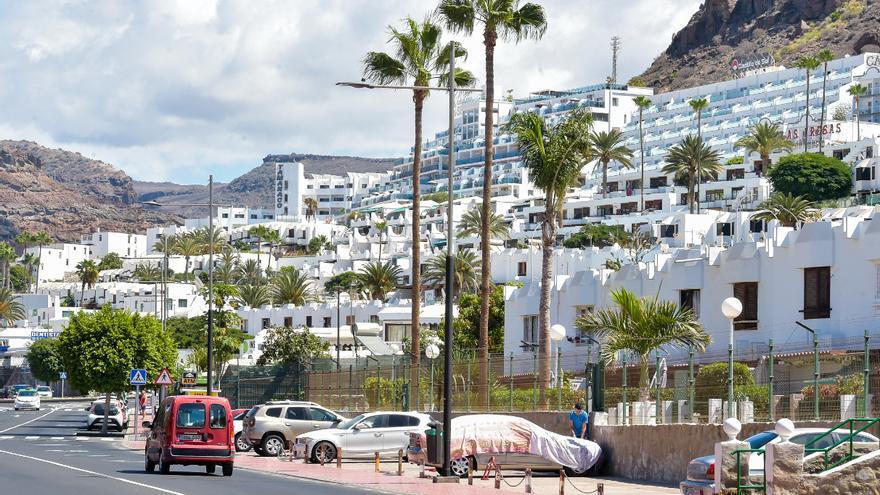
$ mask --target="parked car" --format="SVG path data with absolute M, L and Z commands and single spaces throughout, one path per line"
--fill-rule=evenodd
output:
M 234 440 L 237 453 L 238 452 L 245 452 L 250 451 L 253 447 L 242 434 L 243 426 L 243 420 L 249 409 L 232 410 L 234 429 Z
M 40 410 L 41 405 L 40 402 L 40 398 L 36 390 L 28 388 L 29 389 L 22 389 L 16 394 L 14 402 L 14 408 L 16 411 L 24 409 L 29 409 Z
M 38 386 L 37 385 L 36 390 L 38 394 L 41 398 L 51 398 L 53 397 L 53 393 L 52 389 L 48 386 L 43 385 L 45 386 Z
M 11 390 L 7 387 L 0 387 L 0 399 L 6 399 L 10 398 L 11 392 Z
M 286 446 L 291 445 L 296 437 L 311 431 L 331 427 L 343 421 L 345 418 L 313 402 L 297 401 L 271 401 L 264 404 L 255 406 L 247 413 L 243 421 L 243 428 L 242 435 L 253 448 L 258 455 L 265 456 L 277 456 L 281 454 Z
M 230 406 L 227 399 L 220 397 L 198 396 L 171 396 L 162 401 L 153 422 L 144 421 L 142 425 L 150 430 L 145 445 L 145 470 L 152 473 L 157 465 L 161 474 L 168 474 L 171 465 L 204 465 L 208 474 L 214 474 L 217 465 L 221 465 L 223 476 L 232 476 L 235 452 L 233 425 Z
M 601 447 L 595 442 L 563 435 L 548 431 L 529 421 L 515 416 L 483 414 L 456 417 L 452 421 L 451 452 L 450 469 L 455 476 L 466 477 L 469 470 L 485 469 L 493 457 L 499 468 L 521 470 L 529 468 L 535 471 L 558 471 L 563 468 L 570 476 L 586 474 L 598 461 L 601 455 Z M 409 444 L 407 449 L 409 462 L 418 463 L 439 467 L 443 460 L 429 455 L 428 432 L 424 431 L 410 432 Z M 439 439 L 438 435 L 431 439 Z
M 120 432 L 124 431 L 128 428 L 129 420 L 125 410 L 120 408 L 118 401 L 111 401 L 110 407 L 108 413 L 107 424 L 108 428 L 113 428 Z M 89 430 L 102 427 L 104 422 L 105 408 L 105 401 L 101 400 L 96 400 L 88 407 L 88 415 L 86 419 L 86 429 Z
M 697 458 L 690 461 L 687 467 L 687 478 L 679 484 L 682 495 L 712 495 L 714 491 L 714 476 L 716 467 L 714 454 Z M 777 432 L 771 430 L 758 433 L 745 439 L 752 449 L 764 449 L 767 445 L 780 442 Z M 813 428 L 796 428 L 789 442 L 805 445 L 827 432 L 827 429 Z M 810 448 L 828 448 L 850 434 L 849 430 L 836 430 L 836 431 L 812 444 Z M 749 476 L 763 477 L 764 465 L 764 455 L 749 455 Z M 854 443 L 861 444 L 878 444 L 878 438 L 868 433 L 858 433 L 854 439 Z
M 15 397 L 20 391 L 32 388 L 30 385 L 26 384 L 17 384 L 12 387 L 12 396 Z
M 296 455 L 318 463 L 322 457 L 326 462 L 336 457 L 337 451 L 341 448 L 346 458 L 363 457 L 372 457 L 376 451 L 381 455 L 396 455 L 399 449 L 406 451 L 411 432 L 424 431 L 433 420 L 430 415 L 414 412 L 376 412 L 361 415 L 340 423 L 334 427 L 302 434 L 296 438 L 294 447 Z

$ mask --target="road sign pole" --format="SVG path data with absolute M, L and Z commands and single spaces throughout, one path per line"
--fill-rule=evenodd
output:
M 140 411 L 139 399 L 140 385 L 136 385 L 135 406 L 135 415 L 134 434 L 136 439 L 138 435 L 139 421 L 139 409 Z
M 64 389 L 65 381 L 63 378 L 61 381 L 61 398 L 64 398 Z

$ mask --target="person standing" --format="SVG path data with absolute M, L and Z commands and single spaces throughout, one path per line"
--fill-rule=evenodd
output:
M 146 391 L 142 390 L 138 399 L 139 403 L 140 412 L 142 416 L 145 414 L 146 408 L 146 402 L 147 398 Z
M 570 424 L 572 435 L 577 438 L 587 439 L 588 427 L 588 422 L 589 418 L 588 414 L 584 409 L 582 402 L 578 402 L 574 405 L 574 409 L 570 412 L 569 417 Z

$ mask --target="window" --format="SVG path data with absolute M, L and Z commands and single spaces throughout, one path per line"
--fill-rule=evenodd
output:
M 876 300 L 880 301 L 880 264 L 876 264 L 875 267 L 876 273 L 875 300 Z
M 527 262 L 522 261 L 524 262 L 518 262 L 517 267 L 517 275 L 520 276 L 527 276 Z
M 731 169 L 726 171 L 726 178 L 728 181 L 740 179 L 744 179 L 744 169 Z
M 385 340 L 388 342 L 401 342 L 410 334 L 411 328 L 411 324 L 405 324 L 400 323 L 396 324 L 385 324 Z
M 283 322 L 284 327 L 288 328 L 292 328 L 293 326 L 293 317 L 291 317 L 287 316 L 289 317 L 284 317 L 284 324 Z
M 368 428 L 378 428 L 387 427 L 388 423 L 388 415 L 383 415 L 381 414 L 368 417 L 359 423 L 364 425 Z
M 222 218 L 227 219 L 229 218 L 229 214 L 227 213 L 223 213 L 222 216 Z
M 660 225 L 659 234 L 660 238 L 673 238 L 678 231 L 678 227 L 676 223 L 671 225 Z
M 348 325 L 350 326 L 354 324 L 355 320 L 354 315 L 346 315 L 345 322 L 346 320 L 346 325 Z
M 716 236 L 732 236 L 734 230 L 733 223 L 727 222 L 721 223 L 716 223 Z
M 613 205 L 603 205 L 597 207 L 597 215 L 602 217 L 609 216 L 613 215 L 614 213 Z
M 536 345 L 538 341 L 539 321 L 537 315 L 525 315 L 523 318 L 523 336 L 522 341 L 528 344 Z
M 308 408 L 304 407 L 288 407 L 286 412 L 285 419 L 292 420 L 300 420 L 305 421 L 309 420 L 309 415 Z
M 608 185 L 608 192 L 617 192 L 619 189 L 619 182 L 614 181 L 616 182 L 608 182 L 607 187 Z
M 700 304 L 700 289 L 686 289 L 680 291 L 680 306 L 691 309 L 698 318 L 700 314 L 699 308 Z
M 749 225 L 749 229 L 751 233 L 760 233 L 765 231 L 765 226 L 763 220 L 750 220 Z
M 211 428 L 225 428 L 227 424 L 226 410 L 224 406 L 220 404 L 212 404 L 210 407 L 210 416 L 209 423 Z
M 650 201 L 645 201 L 645 209 L 648 210 L 662 210 L 663 207 L 662 200 L 648 200 Z
M 262 325 L 262 329 L 268 329 L 270 326 L 270 319 L 268 318 L 262 318 L 262 322 L 261 320 Z
M 309 412 L 311 420 L 316 421 L 321 421 L 332 422 L 337 420 L 337 417 L 333 414 L 325 410 L 318 408 L 310 408 Z
M 654 189 L 667 186 L 667 179 L 666 175 L 661 177 L 654 177 L 650 179 L 649 184 L 651 189 Z
M 574 208 L 573 213 L 573 219 L 580 219 L 585 218 L 590 216 L 590 208 L 588 207 L 583 207 L 581 208 Z
M 197 403 L 183 403 L 178 408 L 176 427 L 197 428 L 205 427 L 205 408 L 203 404 Z
M 418 418 L 411 416 L 399 414 L 393 414 L 389 416 L 388 423 L 388 427 L 394 428 L 401 427 L 418 426 L 419 422 Z
M 329 328 L 331 325 L 331 317 L 324 317 L 323 320 L 323 327 L 325 328 Z
M 306 316 L 306 327 L 310 327 L 310 329 L 313 325 L 313 317 L 311 316 Z
M 379 320 L 378 315 L 374 314 L 369 316 L 369 321 L 372 323 L 379 323 Z
M 742 303 L 743 309 L 741 313 L 734 321 L 734 330 L 757 330 L 758 318 L 758 282 L 745 282 L 743 283 L 737 283 L 733 284 L 733 296 Z
M 181 308 L 187 308 L 188 304 L 188 300 L 186 299 L 178 299 L 178 307 Z
M 280 418 L 281 414 L 281 408 L 279 407 L 275 407 L 267 409 L 265 414 L 267 417 Z
M 804 268 L 804 307 L 803 311 L 805 319 L 829 318 L 831 309 L 830 306 L 830 267 Z
M 858 167 L 855 171 L 855 180 L 872 180 L 875 178 L 874 167 Z

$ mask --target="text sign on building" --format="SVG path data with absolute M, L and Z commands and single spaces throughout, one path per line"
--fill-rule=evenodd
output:
M 812 126 L 807 128 L 808 135 L 810 138 L 817 137 L 821 135 L 825 136 L 833 134 L 837 134 L 841 132 L 841 123 L 834 123 L 816 126 Z M 803 140 L 804 129 L 795 127 L 791 127 L 786 131 L 785 138 L 791 141 Z
M 55 338 L 59 336 L 61 332 L 49 331 L 32 331 L 30 335 L 30 340 L 35 341 L 45 339 Z
M 283 208 L 283 203 L 284 195 L 283 191 L 284 181 L 283 165 L 278 164 L 280 165 L 276 165 L 276 174 L 275 178 L 276 182 L 276 208 L 280 209 Z
M 770 53 L 757 53 L 757 54 L 734 58 L 730 63 L 731 68 L 734 73 L 741 73 L 749 71 L 761 69 L 775 65 L 775 59 Z
M 185 371 L 182 376 L 181 381 L 182 385 L 196 385 L 197 377 L 196 372 L 190 371 Z

